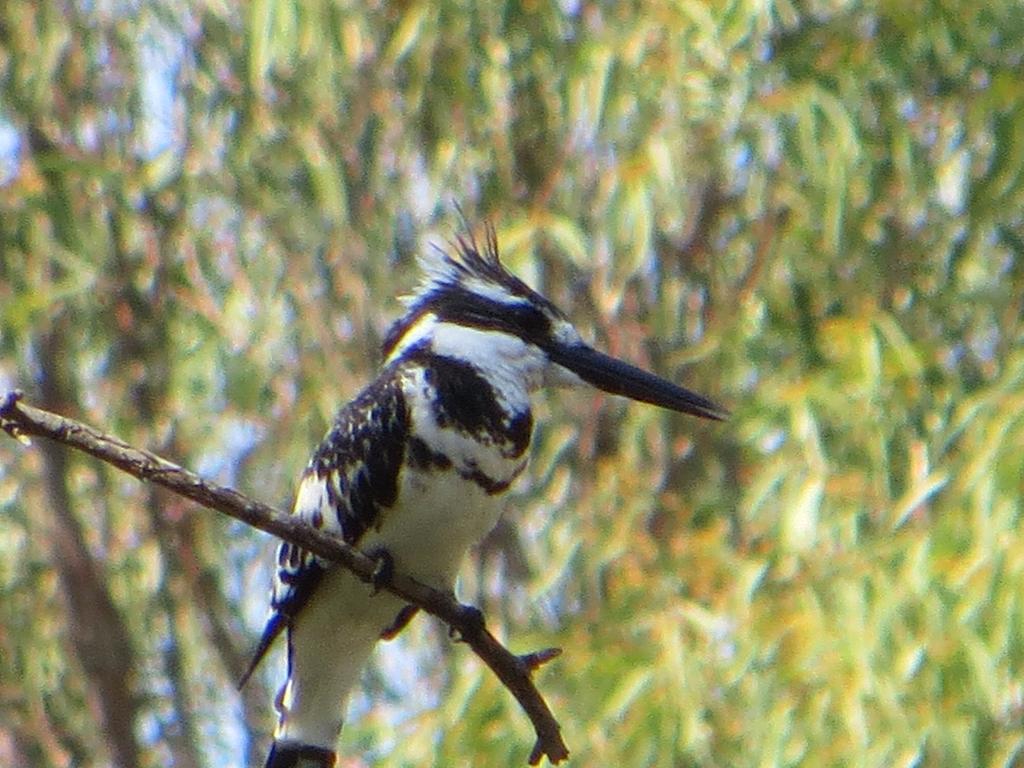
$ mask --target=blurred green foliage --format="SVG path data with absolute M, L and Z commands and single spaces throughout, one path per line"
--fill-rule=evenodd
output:
M 1024 20 L 1018 2 L 879 2 L 419 3 L 259 0 L 243 6 L 196 0 L 139 3 L 8 0 L 0 19 L 0 383 L 281 506 L 334 409 L 372 376 L 382 334 L 416 279 L 414 254 L 458 230 L 453 203 L 495 223 L 508 266 L 560 304 L 597 345 L 709 394 L 734 409 L 728 423 L 710 426 L 588 392 L 545 397 L 530 472 L 509 501 L 506 522 L 465 565 L 461 588 L 516 651 L 558 645 L 567 652 L 538 676 L 579 766 L 1009 766 L 1024 762 L 1024 539 L 1019 535 L 1024 457 Z M 273 545 L 264 537 L 140 485 L 93 461 L 0 441 L 0 761 L 13 766 L 130 765 L 218 766 L 257 763 L 272 725 L 270 701 L 280 670 L 269 666 L 241 697 L 232 688 L 261 623 Z M 533 733 L 509 695 L 432 621 L 422 618 L 380 655 L 343 735 L 343 765 L 524 765 Z

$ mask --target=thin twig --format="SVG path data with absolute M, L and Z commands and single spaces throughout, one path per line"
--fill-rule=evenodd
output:
M 23 443 L 26 436 L 44 437 L 82 451 L 113 465 L 139 479 L 160 485 L 205 507 L 222 513 L 285 540 L 348 569 L 367 582 L 372 581 L 378 563 L 339 538 L 302 523 L 299 519 L 247 497 L 239 492 L 204 479 L 148 451 L 135 448 L 121 440 L 82 423 L 23 403 L 21 391 L 14 390 L 0 396 L 0 428 Z M 481 623 L 479 610 L 459 602 L 451 595 L 424 585 L 401 573 L 396 573 L 384 588 L 447 623 L 512 693 L 534 725 L 537 740 L 529 758 L 529 765 L 537 765 L 545 755 L 554 765 L 567 758 L 569 753 L 560 733 L 560 727 L 531 679 L 534 670 L 560 653 L 555 648 L 521 656 L 513 655 Z

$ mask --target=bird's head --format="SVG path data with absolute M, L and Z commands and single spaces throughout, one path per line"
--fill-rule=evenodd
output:
M 405 299 L 407 311 L 388 332 L 383 348 L 388 363 L 411 352 L 426 349 L 431 353 L 466 361 L 482 372 L 499 371 L 522 382 L 528 392 L 543 386 L 579 386 L 586 383 L 604 391 L 671 410 L 717 420 L 723 419 L 728 412 L 707 398 L 618 359 L 605 354 L 586 344 L 568 318 L 552 303 L 505 269 L 500 262 L 495 231 L 488 225 L 482 250 L 473 236 L 457 236 L 452 253 L 436 247 L 419 259 L 424 278 L 415 293 Z

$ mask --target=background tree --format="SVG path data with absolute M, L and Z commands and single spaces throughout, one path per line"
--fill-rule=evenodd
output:
M 508 265 L 558 303 L 600 346 L 715 396 L 735 410 L 728 424 L 711 427 L 593 394 L 548 397 L 531 467 L 501 525 L 463 570 L 462 589 L 515 649 L 560 645 L 568 652 L 540 677 L 578 765 L 1013 765 L 1024 742 L 1024 538 L 1018 535 L 1024 469 L 1024 17 L 1011 1 L 562 4 L 255 2 L 238 9 L 212 2 L 83 3 L 7 0 L 0 18 L 0 385 L 25 387 L 30 401 L 91 422 L 279 506 L 287 506 L 296 477 L 335 409 L 370 377 L 384 330 L 416 277 L 414 254 L 458 229 L 451 203 L 495 222 Z M 76 455 L 0 441 L 0 762 L 15 766 L 256 764 L 271 726 L 272 667 L 239 696 L 232 690 L 262 621 L 273 542 Z M 532 740 L 529 725 L 497 682 L 433 622 L 422 618 L 380 654 L 342 741 L 349 763 L 522 765 Z

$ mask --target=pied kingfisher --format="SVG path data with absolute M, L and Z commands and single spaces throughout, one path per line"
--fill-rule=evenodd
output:
M 499 499 L 526 466 L 533 425 L 530 397 L 543 386 L 594 386 L 607 392 L 709 419 L 722 419 L 726 413 L 710 400 L 587 346 L 562 311 L 506 270 L 500 262 L 494 228 L 488 226 L 482 251 L 472 235 L 457 237 L 452 254 L 437 247 L 419 259 L 424 277 L 417 291 L 405 300 L 407 310 L 385 336 L 383 366 L 377 378 L 339 412 L 301 477 L 293 512 L 311 525 L 338 534 L 348 543 L 385 557 L 389 566 L 439 590 L 451 591 L 462 556 L 494 526 L 500 514 Z M 275 702 L 280 716 L 266 768 L 328 768 L 333 765 L 347 699 L 377 641 L 394 637 L 414 615 L 417 609 L 284 541 L 279 548 L 268 622 L 244 682 L 281 631 L 287 632 L 287 678 Z

